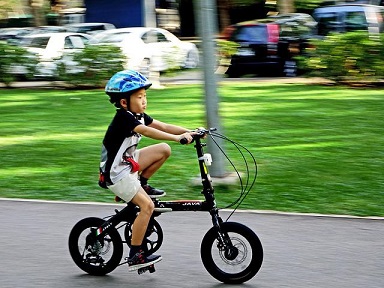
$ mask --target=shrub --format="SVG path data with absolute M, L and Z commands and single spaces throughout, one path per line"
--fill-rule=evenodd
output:
M 0 41 L 0 82 L 4 83 L 8 88 L 12 82 L 16 81 L 19 76 L 22 76 L 28 78 L 32 77 L 38 60 L 34 54 L 30 53 L 24 48 L 9 44 L 5 42 Z
M 231 41 L 220 39 L 218 39 L 216 45 L 217 43 L 217 62 L 218 60 L 217 67 L 218 65 L 216 72 L 218 74 L 224 74 L 227 70 L 230 65 L 231 61 L 231 57 L 236 53 L 239 46 L 240 46 L 238 43 Z
M 125 57 L 121 52 L 120 48 L 110 45 L 89 45 L 80 52 L 75 54 L 71 65 L 66 65 L 62 60 L 58 65 L 58 74 L 60 80 L 64 81 L 72 87 L 103 87 L 109 78 L 118 71 L 123 70 L 123 66 L 126 61 Z
M 362 81 L 373 82 L 384 79 L 384 68 L 382 64 L 382 60 L 384 55 L 384 35 L 368 35 L 366 32 L 360 31 L 358 32 L 352 32 L 336 34 L 331 34 L 323 39 L 313 40 L 311 44 L 315 48 L 308 49 L 306 55 L 298 57 L 300 68 L 308 72 L 308 76 L 317 76 L 327 78 L 338 82 L 343 81 Z

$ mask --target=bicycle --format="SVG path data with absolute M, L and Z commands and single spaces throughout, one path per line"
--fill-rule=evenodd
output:
M 255 276 L 261 267 L 263 259 L 263 250 L 262 245 L 256 233 L 246 226 L 240 223 L 228 221 L 250 191 L 255 182 L 257 174 L 257 167 L 255 159 L 249 150 L 243 146 L 216 132 L 216 129 L 198 129 L 194 139 L 203 188 L 202 193 L 206 200 L 181 200 L 161 201 L 154 198 L 155 210 L 150 220 L 143 244 L 146 255 L 151 255 L 159 249 L 163 241 L 163 231 L 156 218 L 165 212 L 178 211 L 207 211 L 211 215 L 213 227 L 210 228 L 202 239 L 200 252 L 203 265 L 210 275 L 223 283 L 236 284 L 246 282 Z M 118 266 L 127 264 L 127 259 L 123 260 L 123 243 L 130 247 L 132 224 L 140 208 L 131 203 L 127 204 L 122 210 L 115 210 L 115 214 L 102 218 L 90 217 L 80 220 L 72 229 L 69 236 L 69 250 L 72 258 L 78 267 L 89 274 L 98 276 L 110 273 Z M 225 221 L 219 216 L 219 209 L 216 204 L 211 178 L 207 167 L 211 164 L 212 158 L 210 154 L 203 152 L 206 144 L 201 141 L 208 135 L 224 154 L 235 170 L 240 180 L 241 192 L 239 197 L 232 203 L 225 208 L 236 206 Z M 247 171 L 246 182 L 242 182 L 243 178 L 232 162 L 216 142 L 214 137 L 219 137 L 232 143 L 241 154 Z M 255 169 L 255 173 L 251 175 L 247 159 L 243 154 L 244 149 L 252 158 Z M 138 269 L 139 274 L 149 271 L 151 273 L 155 272 L 154 265 Z M 124 228 L 123 234 L 124 240 L 118 230 Z M 182 139 L 180 144 L 186 144 L 186 139 Z M 249 181 L 251 176 L 253 181 Z

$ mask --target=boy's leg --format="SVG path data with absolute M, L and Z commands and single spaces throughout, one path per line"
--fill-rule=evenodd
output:
M 141 246 L 144 236 L 146 232 L 149 221 L 154 209 L 154 203 L 145 192 L 141 187 L 136 195 L 132 198 L 131 202 L 136 205 L 140 207 L 140 212 L 137 216 L 132 227 L 132 233 L 131 244 L 134 246 Z
M 171 149 L 169 145 L 164 143 L 157 144 L 145 147 L 139 150 L 140 152 L 138 162 L 140 167 L 141 175 L 147 179 L 149 179 L 163 164 L 167 160 L 171 154 Z
M 161 260 L 161 256 L 157 255 L 151 255 L 151 257 L 147 257 L 144 252 L 141 246 L 143 242 L 148 225 L 149 222 L 154 209 L 154 205 L 152 201 L 142 188 L 140 188 L 137 194 L 132 198 L 131 202 L 140 207 L 140 211 L 131 227 L 132 227 L 131 244 L 131 248 L 128 259 L 129 270 L 136 270 L 153 264 Z
M 160 197 L 167 194 L 162 190 L 154 188 L 147 184 L 148 179 L 159 169 L 168 158 L 171 154 L 171 149 L 169 145 L 165 143 L 160 143 L 143 148 L 138 150 L 139 154 L 138 161 L 140 169 L 141 174 L 140 175 L 140 179 L 142 186 L 149 196 L 153 198 Z

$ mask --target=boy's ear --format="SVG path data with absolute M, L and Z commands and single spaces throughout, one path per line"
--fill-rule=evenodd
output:
M 120 98 L 120 103 L 121 107 L 124 107 L 122 108 L 127 109 L 128 105 L 127 99 L 123 99 L 125 98 L 121 99 Z

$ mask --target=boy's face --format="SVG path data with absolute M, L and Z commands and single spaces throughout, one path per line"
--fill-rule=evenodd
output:
M 129 100 L 130 102 L 129 107 L 131 112 L 136 113 L 144 113 L 144 112 L 147 107 L 146 90 L 143 88 L 138 90 L 131 95 Z

